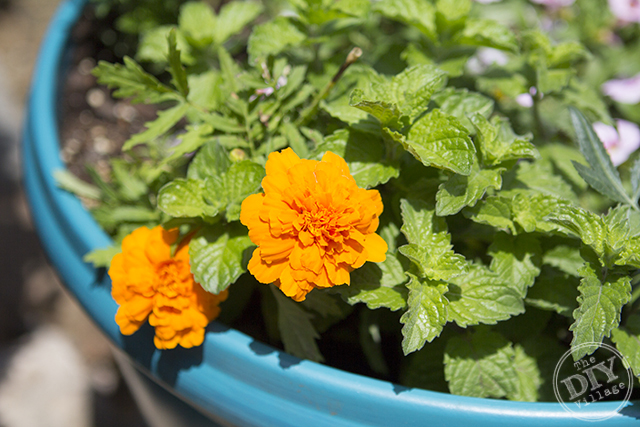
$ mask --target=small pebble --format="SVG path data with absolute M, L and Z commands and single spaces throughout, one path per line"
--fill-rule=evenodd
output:
M 95 60 L 91 58 L 85 58 L 80 61 L 80 62 L 78 66 L 78 72 L 82 75 L 86 76 L 91 74 L 92 71 L 95 66 Z
M 97 88 L 92 88 L 87 92 L 86 99 L 88 105 L 95 109 L 99 108 L 104 105 L 106 98 L 105 93 L 101 89 Z

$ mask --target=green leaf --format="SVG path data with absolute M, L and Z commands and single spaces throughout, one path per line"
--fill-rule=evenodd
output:
M 216 176 L 222 176 L 229 169 L 231 162 L 226 151 L 216 138 L 211 140 L 202 146 L 190 164 L 187 174 L 187 178 L 204 181 L 207 177 Z
M 514 346 L 515 355 L 513 362 L 517 377 L 516 388 L 515 392 L 507 398 L 516 401 L 534 402 L 538 400 L 539 394 L 538 390 L 544 381 L 535 358 L 527 354 L 525 350 L 520 344 Z
M 543 263 L 554 267 L 563 272 L 571 275 L 575 277 L 579 277 L 578 269 L 584 264 L 584 259 L 582 258 L 578 247 L 563 245 L 557 245 L 544 253 L 542 260 Z
M 350 97 L 349 105 L 367 113 L 378 119 L 383 126 L 389 126 L 398 127 L 401 114 L 401 112 L 396 104 L 384 101 L 373 101 L 365 99 L 365 95 L 363 91 L 355 88 Z
M 223 82 L 223 78 L 217 70 L 209 70 L 201 74 L 191 74 L 187 77 L 189 92 L 188 101 L 209 110 L 218 110 L 224 103 L 225 99 L 225 95 L 222 89 Z
M 288 47 L 292 46 L 296 46 L 303 42 L 306 38 L 288 18 L 280 16 L 271 21 L 255 26 L 248 41 L 249 63 L 254 64 L 260 59 L 265 59 L 269 56 L 278 54 Z
M 426 36 L 434 41 L 436 37 L 435 10 L 431 3 L 419 0 L 386 0 L 374 3 L 374 11 L 375 11 L 390 19 L 396 20 L 415 27 L 419 30 Z
M 631 200 L 637 203 L 640 196 L 640 157 L 634 163 L 630 171 L 630 181 L 632 185 L 632 193 Z
M 320 338 L 311 321 L 312 315 L 304 310 L 301 305 L 287 297 L 274 287 L 271 288 L 277 302 L 278 314 L 278 326 L 284 347 L 286 352 L 300 358 L 320 362 L 324 360 L 315 341 Z
M 180 31 L 185 34 L 192 44 L 201 47 L 209 45 L 213 40 L 213 31 L 219 23 L 211 6 L 203 2 L 197 2 L 194 1 L 185 3 L 181 6 L 178 21 Z
M 253 245 L 247 234 L 246 228 L 238 223 L 224 224 L 219 223 L 215 225 L 206 227 L 200 230 L 189 243 L 189 254 L 191 262 L 191 269 L 195 279 L 207 291 L 216 294 L 220 293 L 237 280 L 246 270 L 250 252 L 248 249 Z
M 506 397 L 513 398 L 518 392 L 519 377 L 515 368 L 516 353 L 511 343 L 500 334 L 480 329 L 469 337 L 452 337 L 447 343 L 444 360 L 445 366 L 445 377 L 449 384 L 451 394 L 478 397 L 488 397 L 497 398 Z M 521 368 L 524 361 L 521 356 L 518 361 Z
M 126 151 L 137 145 L 147 143 L 160 137 L 170 130 L 175 125 L 185 116 L 191 107 L 185 103 L 179 103 L 173 107 L 165 110 L 159 111 L 157 119 L 153 121 L 144 124 L 148 128 L 144 131 L 134 135 L 123 145 L 122 150 Z
M 456 27 L 464 21 L 471 10 L 472 4 L 471 0 L 436 0 L 437 20 L 438 30 L 442 32 Z
M 502 185 L 502 174 L 506 168 L 482 169 L 474 162 L 469 176 L 459 175 L 453 175 L 445 182 L 440 185 L 438 193 L 436 195 L 436 215 L 441 216 L 453 215 L 457 213 L 466 206 L 474 206 L 479 199 L 481 199 L 489 188 L 499 190 Z
M 532 232 L 536 231 L 547 232 L 557 230 L 557 225 L 547 220 L 547 215 L 557 211 L 560 206 L 569 205 L 566 201 L 553 196 L 539 193 L 539 192 L 527 190 L 528 191 L 519 192 L 513 197 L 511 205 L 513 220 L 521 226 L 525 232 Z
M 385 307 L 392 311 L 403 309 L 407 306 L 407 290 L 405 286 L 401 286 L 406 280 L 404 269 L 400 263 L 394 255 L 387 253 L 385 261 L 378 263 L 366 263 L 360 268 L 351 273 L 350 285 L 340 286 L 334 288 L 348 304 L 365 303 L 369 309 L 377 309 L 381 307 Z
M 169 68 L 168 70 L 172 77 L 172 83 L 185 98 L 189 95 L 189 89 L 186 72 L 182 64 L 180 56 L 180 51 L 177 47 L 176 36 L 176 30 L 172 29 L 169 33 L 168 38 L 168 44 L 169 48 L 168 57 Z
M 409 243 L 397 249 L 417 266 L 422 276 L 431 280 L 446 280 L 464 273 L 467 267 L 463 256 L 455 253 L 452 249 L 451 238 L 444 219 L 436 216 L 434 210 L 429 208 L 425 203 L 418 200 L 412 200 L 402 199 L 401 204 L 403 223 L 402 230 Z
M 214 41 L 218 44 L 222 44 L 232 36 L 239 33 L 250 23 L 262 13 L 263 7 L 261 3 L 254 1 L 243 1 L 239 2 L 231 2 L 224 4 L 221 8 L 214 28 L 213 29 Z
M 265 175 L 265 170 L 263 166 L 249 160 L 244 160 L 232 164 L 223 176 L 211 176 L 205 180 L 204 198 L 212 204 L 223 206 L 226 211 L 226 217 L 228 221 L 234 221 L 239 219 L 241 203 L 246 197 L 257 192 L 260 188 L 261 182 Z
M 386 183 L 389 179 L 399 177 L 399 165 L 385 160 L 385 148 L 383 141 L 370 135 L 350 129 L 341 129 L 328 136 L 315 150 L 314 158 L 318 158 L 328 150 L 342 157 L 347 162 L 350 171 L 360 188 L 371 188 Z
M 408 133 L 405 147 L 409 152 L 426 166 L 432 166 L 449 170 L 462 175 L 469 175 L 475 158 L 475 148 L 465 127 L 454 117 L 443 113 L 439 109 L 435 109 L 416 121 Z
M 92 263 L 95 268 L 109 268 L 113 257 L 114 256 L 122 251 L 121 246 L 110 246 L 105 248 L 95 249 L 88 253 L 83 256 L 83 261 L 88 263 Z
M 210 139 L 214 129 L 211 126 L 204 124 L 187 126 L 185 133 L 179 135 L 180 143 L 174 147 L 170 154 L 163 159 L 160 166 L 163 166 L 175 160 L 180 158 L 189 153 L 195 152 Z
M 560 230 L 568 234 L 579 237 L 585 245 L 589 246 L 594 249 L 599 256 L 603 256 L 605 249 L 605 243 L 607 239 L 606 227 L 603 221 L 598 215 L 578 207 L 570 205 L 559 205 L 556 210 L 546 217 L 547 220 L 558 225 Z
M 158 195 L 158 208 L 163 212 L 173 217 L 213 217 L 217 215 L 221 206 L 218 204 L 213 205 L 208 203 L 204 198 L 205 186 L 205 182 L 201 180 L 177 178 L 161 188 Z
M 124 57 L 124 65 L 120 64 L 111 64 L 101 60 L 92 72 L 97 78 L 98 83 L 106 85 L 111 89 L 115 88 L 113 96 L 119 98 L 132 98 L 132 102 L 154 104 L 163 102 L 172 99 L 176 99 L 174 90 L 161 83 L 153 76 L 143 70 L 141 66 L 132 59 L 128 57 Z
M 449 280 L 449 291 L 444 295 L 449 301 L 447 321 L 454 321 L 461 327 L 480 324 L 493 324 L 524 312 L 524 305 L 519 290 L 502 281 L 496 273 L 483 266 L 475 264 L 469 264 L 469 272 Z
M 516 135 L 511 128 L 508 120 L 499 116 L 495 116 L 490 123 L 482 114 L 476 113 L 470 116 L 470 120 L 473 124 L 477 131 L 477 140 L 482 156 L 483 163 L 487 165 L 497 165 L 505 161 L 514 160 L 525 158 L 533 159 L 537 157 L 537 151 L 530 141 L 532 135 L 522 136 Z
M 509 28 L 500 24 L 496 21 L 485 19 L 468 19 L 464 29 L 454 40 L 459 44 L 475 46 L 484 46 L 509 51 L 515 53 L 519 51 L 517 39 L 514 32 Z
M 459 89 L 449 87 L 444 90 L 439 92 L 433 96 L 433 101 L 439 105 L 441 111 L 457 118 L 465 127 L 469 132 L 474 132 L 474 127 L 468 117 L 478 114 L 483 118 L 488 116 L 492 113 L 495 101 L 476 92 L 469 92 L 467 88 Z
M 422 281 L 409 273 L 410 281 L 407 285 L 409 292 L 407 311 L 402 315 L 400 322 L 404 325 L 402 329 L 403 340 L 402 344 L 403 352 L 406 355 L 422 348 L 426 342 L 430 342 L 440 335 L 447 320 L 447 299 L 442 295 L 448 291 L 446 283 L 427 280 Z
M 631 279 L 628 275 L 615 272 L 606 272 L 602 275 L 598 274 L 594 265 L 588 263 L 579 270 L 582 277 L 579 289 L 580 295 L 578 299 L 579 307 L 572 313 L 575 320 L 570 329 L 573 333 L 573 339 L 571 343 L 572 349 L 576 349 L 572 353 L 574 360 L 579 360 L 584 356 L 592 353 L 598 348 L 604 337 L 609 337 L 612 330 L 618 327 L 620 320 L 620 313 L 622 308 L 631 298 Z M 589 343 L 593 343 L 579 349 L 575 347 Z
M 517 164 L 516 175 L 516 180 L 511 184 L 515 188 L 527 188 L 543 194 L 570 201 L 577 201 L 577 197 L 569 184 L 559 175 L 555 174 L 551 164 L 543 161 L 528 162 L 524 161 Z
M 640 376 L 640 315 L 634 313 L 627 318 L 625 326 L 613 329 L 611 335 L 611 339 L 615 344 L 617 349 L 630 365 L 634 373 L 637 377 Z
M 618 172 L 613 165 L 609 156 L 594 130 L 580 111 L 570 106 L 571 119 L 576 133 L 577 141 L 581 151 L 590 166 L 590 168 L 574 161 L 574 166 L 578 172 L 587 183 L 599 192 L 615 201 L 622 203 L 638 208 L 637 202 L 630 199 L 621 182 Z
M 168 52 L 168 46 L 167 39 L 170 32 L 176 28 L 172 25 L 163 25 L 145 31 L 141 36 L 140 42 L 135 56 L 138 61 L 149 62 L 164 66 L 167 62 Z M 191 54 L 191 47 L 187 36 L 182 31 L 178 31 L 176 37 L 177 47 L 182 51 L 181 60 L 186 64 L 191 64 L 195 61 Z
M 542 250 L 539 242 L 537 238 L 531 235 L 526 234 L 515 236 L 510 236 L 503 232 L 498 232 L 494 237 L 493 242 L 488 249 L 488 254 L 493 258 L 490 267 L 493 272 L 497 273 L 499 280 L 507 286 L 517 290 L 522 298 L 527 294 L 527 289 L 534 284 L 535 279 L 540 273 L 541 256 Z
M 513 220 L 511 204 L 511 200 L 505 197 L 499 196 L 490 196 L 485 199 L 477 203 L 474 207 L 466 208 L 463 212 L 464 216 L 480 224 L 486 224 L 504 230 L 509 230 L 514 234 L 516 230 Z
M 53 172 L 53 176 L 57 186 L 78 196 L 98 200 L 100 199 L 102 193 L 99 188 L 80 179 L 66 169 L 59 169 Z
M 579 280 L 575 277 L 548 267 L 543 267 L 542 272 L 536 279 L 534 286 L 529 290 L 525 299 L 526 304 L 543 310 L 552 311 L 567 317 L 571 317 L 572 313 L 577 307 L 578 288 Z

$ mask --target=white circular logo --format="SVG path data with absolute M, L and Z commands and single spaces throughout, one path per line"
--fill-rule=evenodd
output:
M 577 418 L 586 421 L 601 421 L 616 415 L 626 404 L 630 398 L 633 386 L 633 374 L 629 364 L 621 354 L 613 347 L 607 344 L 593 343 L 583 343 L 565 352 L 555 367 L 553 379 L 553 387 L 556 398 L 563 408 Z M 592 404 L 600 401 L 619 401 L 619 405 L 614 409 L 608 412 L 594 411 Z M 585 347 L 597 347 L 601 347 L 592 354 L 574 362 L 571 356 L 573 352 Z

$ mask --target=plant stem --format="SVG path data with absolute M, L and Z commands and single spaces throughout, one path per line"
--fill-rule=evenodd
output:
M 301 126 L 307 123 L 310 118 L 314 115 L 320 102 L 327 97 L 331 90 L 335 85 L 349 66 L 356 62 L 362 54 L 362 50 L 358 47 L 356 47 L 351 50 L 342 66 L 334 76 L 320 92 L 315 97 L 310 105 L 302 111 L 299 118 L 295 123 L 296 126 Z

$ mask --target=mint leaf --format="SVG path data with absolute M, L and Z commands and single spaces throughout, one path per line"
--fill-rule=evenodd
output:
M 516 229 L 512 219 L 513 215 L 511 205 L 511 200 L 505 197 L 499 196 L 490 196 L 475 205 L 474 207 L 465 209 L 463 212 L 464 216 L 480 224 L 486 224 L 502 230 L 509 230 L 515 234 Z
M 249 248 L 253 245 L 248 236 L 244 227 L 236 222 L 229 224 L 218 224 L 206 227 L 199 231 L 189 243 L 189 254 L 191 262 L 191 270 L 196 280 L 206 291 L 216 294 L 220 293 L 233 283 L 245 272 L 249 257 Z
M 219 142 L 219 138 L 211 140 L 202 146 L 190 164 L 187 174 L 188 179 L 204 180 L 208 177 L 222 175 L 229 169 L 231 162 L 226 151 Z
M 636 314 L 632 314 L 627 318 L 625 326 L 613 329 L 611 335 L 611 339 L 615 344 L 617 349 L 630 365 L 635 375 L 640 377 L 640 315 Z
M 609 156 L 594 130 L 580 111 L 570 106 L 571 119 L 576 133 L 577 141 L 581 152 L 590 166 L 590 168 L 574 161 L 574 166 L 585 181 L 597 191 L 615 201 L 634 207 L 637 211 L 638 207 L 637 201 L 631 199 L 622 185 L 618 172 L 613 165 Z
M 280 53 L 290 46 L 297 46 L 307 38 L 288 18 L 280 16 L 271 21 L 255 26 L 249 38 L 247 49 L 249 56 L 249 63 L 254 64 L 259 60 L 264 60 L 269 56 L 274 56 Z
M 476 92 L 469 92 L 467 88 L 459 89 L 449 87 L 433 95 L 433 101 L 439 105 L 441 111 L 457 118 L 469 132 L 474 132 L 474 127 L 468 117 L 478 114 L 483 117 L 489 116 L 493 112 L 494 102 L 495 101 Z
M 210 139 L 214 129 L 210 126 L 205 124 L 201 124 L 197 125 L 188 125 L 185 133 L 178 135 L 180 142 L 178 145 L 173 148 L 170 155 L 166 156 L 162 161 L 160 167 L 180 158 L 189 153 L 195 152 Z
M 536 279 L 534 286 L 529 290 L 525 299 L 526 304 L 543 310 L 552 311 L 567 317 L 571 317 L 572 313 L 577 307 L 578 288 L 579 280 L 575 277 L 548 267 L 543 267 L 541 273 Z
M 577 202 L 577 198 L 570 185 L 559 175 L 555 174 L 551 164 L 543 161 L 528 162 L 524 161 L 517 164 L 516 175 L 517 179 L 511 184 L 512 188 L 527 188 L 537 192 L 558 198 Z
M 250 195 L 256 193 L 260 188 L 261 182 L 265 175 L 265 171 L 263 166 L 248 160 L 244 160 L 240 162 L 233 163 L 225 173 L 221 176 L 211 176 L 205 180 L 205 186 L 204 197 L 209 203 L 219 205 L 224 207 L 227 220 L 232 221 L 238 220 L 240 215 L 240 207 L 243 200 Z
M 528 287 L 532 286 L 536 278 L 540 272 L 541 255 L 542 251 L 538 239 L 534 236 L 525 234 L 516 236 L 510 236 L 503 232 L 498 232 L 494 237 L 493 242 L 488 249 L 488 254 L 493 257 L 490 268 L 493 272 L 497 273 L 499 280 L 507 286 L 517 290 L 522 298 L 527 294 Z
M 514 32 L 509 28 L 495 21 L 486 19 L 468 19 L 464 29 L 454 39 L 457 43 L 475 46 L 485 46 L 517 53 L 519 49 L 517 40 Z
M 465 127 L 453 116 L 444 114 L 439 109 L 435 109 L 416 121 L 409 131 L 405 143 L 405 147 L 409 152 L 426 166 L 432 166 L 449 170 L 462 175 L 469 175 L 475 156 L 475 148 Z
M 385 148 L 383 141 L 368 134 L 349 129 L 341 129 L 330 135 L 316 148 L 314 158 L 319 157 L 326 151 L 330 151 L 344 158 L 348 165 L 351 174 L 360 188 L 371 188 L 387 182 L 390 178 L 397 178 L 399 174 L 399 164 L 385 161 Z
M 126 151 L 137 145 L 147 143 L 158 138 L 166 133 L 184 117 L 191 107 L 185 103 L 179 103 L 173 107 L 165 110 L 159 111 L 157 119 L 153 121 L 144 124 L 148 128 L 144 131 L 134 135 L 123 145 L 122 150 Z
M 251 22 L 258 17 L 263 10 L 262 4 L 255 1 L 243 1 L 241 2 L 232 2 L 224 4 L 221 8 L 217 18 L 215 27 L 213 27 L 213 38 L 216 43 L 221 45 L 232 36 L 239 33 Z
M 637 203 L 640 196 L 640 157 L 634 163 L 630 171 L 630 181 L 632 185 L 632 193 L 631 200 Z
M 584 264 L 584 259 L 582 258 L 578 247 L 563 245 L 557 245 L 545 252 L 542 259 L 543 263 L 554 267 L 563 272 L 575 277 L 579 277 L 578 269 Z
M 370 310 L 385 307 L 392 311 L 405 308 L 407 304 L 407 290 L 405 286 L 400 286 L 407 280 L 403 267 L 394 255 L 387 253 L 385 261 L 378 263 L 366 263 L 360 268 L 351 273 L 350 285 L 340 286 L 334 288 L 348 304 L 365 303 Z
M 220 207 L 218 204 L 214 205 L 208 203 L 204 198 L 205 186 L 205 182 L 200 180 L 178 178 L 170 182 L 160 189 L 158 196 L 158 208 L 168 215 L 175 217 L 213 217 L 217 215 Z
M 445 377 L 449 384 L 451 394 L 478 397 L 491 397 L 495 398 L 512 397 L 517 394 L 519 378 L 514 365 L 516 354 L 511 343 L 498 333 L 488 331 L 483 328 L 465 337 L 453 337 L 448 341 L 445 351 L 444 361 L 445 365 Z M 518 360 L 522 366 L 522 356 Z
M 448 300 L 442 295 L 448 291 L 446 283 L 427 280 L 422 281 L 409 273 L 410 281 L 407 285 L 409 292 L 407 303 L 408 309 L 402 316 L 400 321 L 403 325 L 402 332 L 403 338 L 402 347 L 405 355 L 420 349 L 424 346 L 425 342 L 430 342 L 440 334 L 447 320 L 446 312 Z
M 534 402 L 538 400 L 540 387 L 544 382 L 537 362 L 535 358 L 525 352 L 525 348 L 518 344 L 514 346 L 515 355 L 513 361 L 513 365 L 517 375 L 516 389 L 514 393 L 508 396 L 508 399 L 518 401 Z
M 622 274 L 614 271 L 598 274 L 595 269 L 602 270 L 588 262 L 580 271 L 582 278 L 578 288 L 580 295 L 578 299 L 579 307 L 572 313 L 575 320 L 570 329 L 573 333 L 573 339 L 570 346 L 575 349 L 572 353 L 574 360 L 579 360 L 584 356 L 592 353 L 598 348 L 604 337 L 609 337 L 612 330 L 618 327 L 620 320 L 620 313 L 622 308 L 631 298 L 631 278 L 626 274 Z M 576 350 L 579 345 L 593 343 Z
M 551 222 L 559 226 L 558 228 L 568 234 L 576 236 L 580 238 L 584 244 L 593 248 L 599 256 L 603 256 L 607 239 L 607 234 L 605 225 L 603 221 L 598 215 L 578 207 L 570 205 L 559 205 L 554 213 L 547 215 L 546 219 Z
M 457 213 L 466 206 L 474 206 L 479 199 L 481 199 L 489 188 L 499 190 L 502 185 L 502 174 L 506 168 L 484 169 L 480 169 L 475 161 L 468 176 L 460 175 L 453 175 L 445 182 L 439 186 L 439 190 L 436 196 L 436 215 L 441 216 L 453 215 Z
M 379 120 L 382 125 L 396 127 L 400 126 L 398 122 L 401 116 L 401 112 L 397 105 L 391 102 L 376 100 L 369 100 L 363 91 L 359 89 L 354 89 L 350 96 L 349 105 L 367 113 Z
M 469 263 L 469 271 L 463 275 L 457 276 L 449 280 L 449 291 L 444 295 L 449 301 L 447 321 L 454 321 L 461 327 L 480 324 L 493 324 L 524 312 L 524 306 L 519 290 L 502 281 L 496 273 L 483 266 Z
M 271 288 L 276 300 L 278 311 L 278 326 L 285 349 L 285 351 L 299 358 L 311 360 L 317 362 L 321 362 L 324 360 L 315 341 L 320 338 L 311 321 L 312 315 L 304 310 L 300 304 L 298 304 L 283 294 L 279 290 L 272 286 Z
M 507 119 L 496 116 L 489 122 L 482 114 L 476 113 L 470 116 L 470 120 L 477 131 L 477 138 L 482 156 L 483 163 L 487 165 L 497 165 L 506 161 L 527 158 L 532 159 L 537 157 L 537 151 L 533 145 L 529 140 L 532 136 L 519 136 L 514 133 Z
M 566 201 L 553 196 L 527 190 L 528 191 L 519 192 L 513 197 L 511 207 L 514 221 L 522 227 L 525 232 L 532 232 L 536 231 L 547 232 L 557 230 L 557 225 L 547 220 L 547 216 L 558 210 L 560 206 L 569 205 Z
M 419 0 L 385 0 L 374 4 L 373 10 L 390 19 L 396 20 L 415 27 L 431 40 L 436 40 L 435 10 L 431 3 Z
M 181 6 L 178 21 L 180 31 L 186 36 L 190 43 L 199 47 L 203 47 L 209 45 L 213 40 L 213 30 L 218 24 L 215 14 L 211 6 L 203 2 L 188 2 Z
M 452 249 L 451 237 L 447 230 L 446 223 L 443 218 L 436 217 L 434 209 L 429 209 L 426 203 L 416 200 L 410 200 L 402 199 L 401 204 L 403 225 L 401 230 L 407 238 L 410 243 L 397 249 L 417 266 L 422 276 L 431 280 L 446 280 L 464 273 L 467 267 L 463 256 L 455 253 Z

